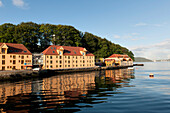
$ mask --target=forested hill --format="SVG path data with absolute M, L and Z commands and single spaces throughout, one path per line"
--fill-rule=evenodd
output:
M 84 33 L 76 29 L 72 26 L 64 25 L 42 24 L 38 24 L 31 22 L 27 22 L 25 23 L 23 22 L 17 25 L 16 25 L 9 23 L 7 23 L 0 25 L 0 42 L 11 43 L 21 43 L 25 45 L 32 53 L 37 52 L 41 52 L 45 49 L 50 45 L 52 44 L 70 46 L 78 46 L 85 47 L 89 52 L 93 53 L 96 57 L 97 58 L 102 57 L 106 58 L 112 54 L 125 54 L 129 55 L 133 60 L 135 58 L 134 57 L 133 53 L 126 48 L 119 45 L 111 42 L 104 38 L 99 37 L 87 32 Z

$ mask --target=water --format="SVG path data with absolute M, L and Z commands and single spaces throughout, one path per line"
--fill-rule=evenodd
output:
M 58 112 L 71 113 L 75 112 L 80 113 L 114 113 L 112 112 L 119 113 L 170 113 L 170 62 L 161 62 L 159 63 L 145 63 L 143 67 L 137 67 L 133 70 L 129 69 L 109 70 L 98 72 L 100 71 L 87 72 L 83 73 L 69 74 L 58 75 L 46 78 L 34 80 L 28 80 L 12 83 L 0 83 L 0 112 L 4 113 L 19 112 L 28 113 L 37 112 L 43 113 L 46 112 Z M 150 72 L 156 76 L 152 77 L 149 77 Z

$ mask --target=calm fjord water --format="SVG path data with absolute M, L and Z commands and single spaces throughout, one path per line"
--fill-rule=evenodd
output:
M 66 112 L 70 113 L 74 112 L 83 113 L 89 112 L 90 113 L 114 113 L 112 112 L 121 113 L 170 113 L 170 62 L 162 62 L 158 63 L 145 63 L 143 67 L 135 67 L 134 70 L 128 69 L 110 70 L 102 71 L 98 71 L 79 73 L 58 75 L 46 78 L 34 80 L 29 80 L 12 83 L 0 83 L 0 112 L 8 113 L 15 112 L 53 112 Z M 155 76 L 151 78 L 148 76 L 152 72 Z

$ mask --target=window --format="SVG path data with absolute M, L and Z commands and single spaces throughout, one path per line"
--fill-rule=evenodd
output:
M 67 58 L 67 56 L 64 57 Z
M 60 59 L 62 59 L 62 56 L 60 56 Z
M 5 55 L 2 55 L 2 59 L 5 59 Z
M 60 65 L 62 63 L 61 59 L 60 61 Z
M 56 50 L 56 47 L 53 48 Z
M 67 67 L 67 65 L 64 66 Z
M 51 59 L 50 64 L 52 64 L 52 60 Z
M 47 67 L 48 69 L 48 64 Z
M 56 65 L 56 68 L 58 68 L 58 65 Z
M 56 60 L 56 63 L 58 63 L 58 60 Z
M 47 57 L 48 59 L 48 56 Z
M 22 69 L 24 69 L 22 65 L 21 68 Z
M 10 60 L 10 63 L 12 63 L 12 60 Z
M 47 64 L 49 62 L 47 59 Z
M 60 50 L 59 53 L 60 56 L 62 54 Z
M 29 57 L 27 54 L 27 59 Z
M 19 57 L 20 59 L 20 54 Z
M 59 66 L 62 67 L 62 65 Z
M 55 51 L 52 52 L 55 53 Z
M 4 65 L 5 64 L 5 60 L 2 60 L 2 64 Z
M 70 63 L 70 61 L 67 62 Z
M 53 49 L 53 47 L 50 48 Z
M 24 59 L 24 56 L 21 56 L 21 59 Z
M 24 53 L 27 53 L 27 51 L 24 51 Z
M 65 62 L 66 63 L 67 63 L 66 59 Z
M 5 54 L 5 49 L 2 49 L 2 54 Z
M 10 58 L 12 58 L 12 55 L 10 55 Z
M 70 67 L 70 65 L 67 66 Z
M 13 59 L 16 59 L 16 56 L 14 54 Z
M 75 54 L 76 54 L 75 50 L 73 50 Z
M 18 62 L 20 63 L 20 59 Z
M 52 59 L 52 56 L 50 56 L 50 59 Z
M 50 67 L 51 68 L 53 68 L 52 64 Z
M 58 56 L 55 57 L 58 58 Z
M 84 56 L 85 54 L 83 51 L 82 55 Z M 83 58 L 84 58 L 84 57 L 83 56 Z
M 16 62 L 17 61 L 13 60 L 13 64 L 16 64 Z
M 68 56 L 68 59 L 70 59 L 70 56 Z
M 24 60 L 21 60 L 21 64 L 24 64 Z
M 16 69 L 16 66 L 13 66 L 13 69 Z

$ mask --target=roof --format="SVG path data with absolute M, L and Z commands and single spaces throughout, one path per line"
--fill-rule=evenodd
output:
M 112 60 L 116 61 L 113 59 L 105 59 L 105 61 L 114 61 Z
M 116 54 L 113 54 L 107 58 L 116 58 L 114 57 L 121 58 L 119 57 L 126 58 L 131 58 L 127 55 Z
M 77 47 L 67 46 L 62 46 L 52 45 L 50 46 L 42 52 L 44 55 L 59 55 L 57 52 L 57 50 L 61 48 L 61 46 L 64 50 L 63 55 L 78 56 L 84 56 L 79 52 L 82 51 L 86 48 L 81 47 Z M 93 54 L 87 51 L 86 52 L 86 56 L 95 56 Z
M 112 54 L 112 55 L 107 58 L 119 57 L 124 57 L 120 54 Z
M 11 54 L 19 54 L 32 55 L 32 54 L 23 44 L 9 43 L 0 43 L 0 46 L 2 46 L 2 44 L 6 44 L 8 48 L 8 52 L 6 53 Z

